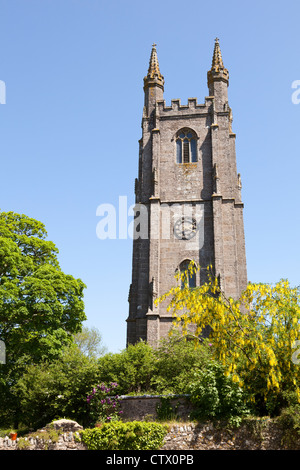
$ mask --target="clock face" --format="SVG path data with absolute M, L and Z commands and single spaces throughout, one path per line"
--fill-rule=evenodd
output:
M 190 217 L 180 217 L 182 218 L 178 219 L 174 225 L 174 234 L 177 239 L 185 240 L 189 240 L 195 237 L 196 234 L 198 229 L 197 224 L 195 219 Z

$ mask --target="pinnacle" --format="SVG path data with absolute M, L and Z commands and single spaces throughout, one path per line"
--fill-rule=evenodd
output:
M 163 82 L 163 77 L 160 71 L 159 66 L 155 42 L 152 46 L 151 56 L 150 58 L 148 72 L 147 77 L 144 77 L 148 79 L 153 79 L 155 78 Z
M 215 41 L 214 51 L 213 55 L 212 64 L 212 69 L 219 71 L 220 68 L 224 68 L 223 60 L 222 58 L 221 51 L 218 38 L 216 38 Z
M 212 61 L 212 65 L 210 70 L 209 70 L 207 75 L 208 79 L 208 85 L 217 79 L 220 79 L 227 82 L 228 83 L 229 78 L 229 74 L 228 70 L 224 67 L 221 51 L 218 38 L 215 38 L 215 43 Z

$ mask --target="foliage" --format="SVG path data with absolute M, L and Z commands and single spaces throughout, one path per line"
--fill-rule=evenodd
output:
M 174 319 L 174 327 L 180 329 L 183 335 L 189 334 L 192 326 L 194 327 L 194 337 L 197 343 L 204 328 L 210 327 L 210 340 L 213 345 L 213 355 L 224 367 L 224 373 L 240 386 L 246 388 L 254 401 L 259 397 L 267 400 L 275 395 L 279 400 L 284 390 L 295 391 L 300 401 L 300 367 L 292 361 L 293 349 L 295 342 L 300 336 L 300 297 L 298 288 L 292 288 L 286 280 L 282 280 L 274 285 L 249 283 L 246 289 L 238 300 L 226 297 L 220 288 L 218 280 L 212 275 L 210 266 L 207 270 L 208 280 L 196 289 L 188 289 L 188 271 L 181 274 L 182 287 L 177 277 L 178 284 L 158 300 L 161 301 L 171 296 L 168 310 L 172 311 Z M 192 264 L 188 270 L 195 269 Z
M 119 420 L 122 413 L 120 409 L 121 400 L 118 395 L 112 395 L 113 390 L 118 387 L 118 384 L 112 381 L 109 386 L 105 385 L 104 383 L 100 384 L 93 388 L 92 392 L 88 395 L 87 400 L 88 405 L 89 403 L 89 414 L 94 424 L 104 422 L 109 422 Z
M 161 340 L 159 346 L 154 350 L 155 364 L 155 371 L 151 380 L 151 389 L 158 393 L 168 393 L 183 394 L 187 393 L 188 385 L 193 375 L 193 371 L 197 368 L 205 368 L 207 362 L 210 358 L 211 354 L 211 349 L 207 342 L 203 342 L 200 347 L 195 347 L 195 343 L 174 332 L 172 337 Z
M 31 445 L 30 441 L 29 440 L 22 437 L 23 438 L 20 438 L 17 444 L 18 449 L 21 450 L 29 450 L 29 448 Z
M 282 430 L 282 444 L 289 448 L 293 448 L 293 446 L 299 442 L 300 430 L 300 405 L 299 403 L 291 405 L 283 409 L 277 419 L 277 423 L 278 423 Z
M 128 347 L 119 353 L 109 353 L 100 358 L 98 362 L 100 370 L 101 381 L 105 382 L 109 382 L 113 381 L 118 382 L 120 394 L 154 393 L 164 394 L 171 393 L 179 394 L 186 393 L 186 388 L 194 368 L 197 367 L 204 367 L 207 359 L 210 355 L 209 347 L 203 344 L 201 348 L 195 348 L 193 341 L 187 341 L 179 336 L 174 335 L 174 337 L 161 340 L 157 348 L 153 348 L 148 344 L 142 341 Z
M 134 345 L 128 345 L 128 347 L 119 353 L 109 353 L 99 359 L 98 362 L 100 371 L 101 381 L 106 383 L 113 382 L 117 382 L 119 387 L 119 394 L 138 393 L 145 391 L 150 390 L 151 380 L 153 376 L 155 363 L 154 352 L 150 345 L 142 341 L 141 341 Z
M 26 369 L 27 365 L 57 358 L 61 355 L 64 347 L 72 342 L 72 336 L 80 331 L 82 321 L 86 319 L 84 311 L 83 292 L 85 286 L 82 281 L 62 272 L 57 258 L 58 250 L 53 242 L 46 240 L 47 233 L 42 223 L 30 217 L 12 212 L 0 212 L 0 338 L 6 345 L 6 363 L 0 370 L 0 392 L 1 398 L 0 413 L 1 419 L 8 420 L 14 417 L 16 427 L 22 410 L 18 406 L 18 396 L 14 394 L 16 383 Z
M 102 340 L 102 336 L 99 330 L 94 327 L 90 328 L 86 327 L 82 327 L 82 331 L 75 334 L 73 339 L 75 343 L 79 348 L 87 357 L 98 358 L 102 356 L 107 352 L 107 348 L 103 345 Z
M 10 432 L 16 431 L 11 429 L 12 428 L 1 428 L 0 431 L 0 437 L 3 438 L 6 436 L 9 436 Z
M 89 358 L 79 350 L 77 346 L 72 345 L 66 348 L 62 357 L 56 360 L 48 361 L 44 361 L 39 364 L 31 364 L 27 365 L 22 376 L 18 380 L 13 387 L 13 395 L 17 397 L 17 401 L 21 411 L 20 419 L 22 423 L 35 428 L 40 427 L 61 416 L 66 416 L 77 421 L 83 425 L 89 423 L 89 408 L 86 401 L 86 397 L 93 384 L 99 380 L 99 372 L 97 362 L 94 358 Z
M 163 444 L 163 440 L 167 432 L 167 426 L 159 423 L 144 422 L 134 421 L 125 423 L 116 421 L 109 423 L 105 423 L 100 427 L 91 429 L 87 429 L 81 432 L 81 438 L 83 443 L 86 444 L 89 450 L 155 450 L 160 448 Z
M 282 426 L 285 430 L 294 431 L 296 435 L 297 434 L 300 435 L 300 404 L 295 404 L 297 405 L 290 406 L 282 410 L 280 416 L 278 417 L 278 421 Z
M 190 400 L 196 407 L 193 416 L 198 419 L 200 418 L 209 419 L 229 419 L 229 421 L 237 423 L 237 419 L 247 415 L 251 412 L 246 403 L 247 399 L 243 391 L 237 383 L 232 381 L 231 376 L 226 376 L 222 365 L 215 361 L 210 361 L 204 369 L 199 369 L 194 372 L 194 380 L 189 384 Z
M 21 450 L 26 450 L 32 445 L 30 439 L 34 439 L 38 440 L 40 446 L 44 448 L 44 450 L 48 450 L 51 444 L 58 442 L 60 434 L 62 434 L 62 431 L 56 429 L 50 424 L 44 430 L 31 433 L 27 434 L 25 439 L 25 437 L 20 438 L 17 443 L 17 448 Z
M 57 257 L 58 251 L 53 242 L 46 240 L 47 231 L 42 223 L 26 216 L 10 212 L 1 212 L 0 217 L 0 338 L 5 342 L 7 355 L 6 364 L 14 363 L 16 359 L 25 354 L 34 362 L 47 358 L 56 357 L 61 348 L 71 341 L 71 335 L 81 330 L 81 322 L 86 319 L 84 312 L 83 295 L 83 290 L 85 286 L 81 280 L 65 274 L 61 271 Z

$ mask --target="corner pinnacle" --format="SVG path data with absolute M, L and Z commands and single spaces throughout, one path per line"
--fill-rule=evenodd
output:
M 149 64 L 148 72 L 146 77 L 144 79 L 145 84 L 154 81 L 158 84 L 162 86 L 164 85 L 164 78 L 161 73 L 159 67 L 158 58 L 157 56 L 156 45 L 157 44 L 153 43 L 152 48 Z
M 218 37 L 217 39 L 216 37 L 215 42 L 211 68 L 208 73 L 208 81 L 209 83 L 215 79 L 220 79 L 220 78 L 226 81 L 230 80 L 229 79 L 229 74 L 228 70 L 224 67 L 221 51 L 219 41 Z
M 212 64 L 212 68 L 214 68 L 216 70 L 220 68 L 224 68 L 224 66 L 223 62 L 218 38 L 216 38 L 215 41 L 214 51 L 213 55 Z

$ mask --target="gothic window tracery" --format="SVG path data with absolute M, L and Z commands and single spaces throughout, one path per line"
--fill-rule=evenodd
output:
M 197 162 L 197 156 L 196 137 L 194 132 L 189 129 L 183 129 L 178 132 L 176 139 L 176 162 L 180 164 L 183 163 L 193 163 Z

